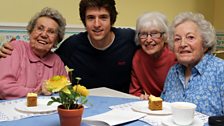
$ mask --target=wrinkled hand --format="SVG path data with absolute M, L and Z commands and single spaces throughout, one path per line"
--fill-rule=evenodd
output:
M 10 42 L 16 40 L 16 38 L 12 38 L 9 42 L 4 43 L 2 47 L 0 47 L 0 58 L 4 58 L 7 57 L 7 56 L 12 54 L 13 47 L 11 46 Z
M 45 82 L 43 85 L 42 83 L 42 91 L 41 89 L 42 94 L 47 95 L 48 95 L 48 96 L 52 94 L 52 93 L 47 90 Z
M 35 93 L 39 95 L 42 93 L 41 88 L 39 86 L 34 93 Z
M 148 100 L 149 99 L 149 95 L 147 94 L 141 94 L 140 96 L 140 100 Z

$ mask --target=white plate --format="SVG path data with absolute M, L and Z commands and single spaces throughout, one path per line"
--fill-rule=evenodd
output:
M 163 109 L 161 110 L 155 110 L 153 111 L 148 108 L 148 101 L 141 101 L 143 102 L 139 102 L 133 105 L 132 108 L 134 111 L 145 113 L 149 114 L 160 115 L 167 115 L 172 114 L 170 104 L 171 103 L 165 102 L 162 103 Z
M 37 98 L 37 106 L 33 107 L 27 107 L 26 100 L 20 102 L 15 105 L 15 109 L 19 111 L 26 112 L 35 113 L 39 113 L 50 112 L 57 111 L 57 105 L 58 107 L 59 103 L 54 103 L 48 106 L 47 103 L 52 99 L 43 99 L 39 98 L 38 100 Z
M 172 117 L 168 117 L 168 118 L 162 121 L 162 124 L 165 126 L 181 126 L 176 124 L 175 124 L 173 120 L 172 121 Z M 186 125 L 189 126 L 202 126 L 205 124 L 199 119 L 197 118 L 196 117 L 191 125 Z

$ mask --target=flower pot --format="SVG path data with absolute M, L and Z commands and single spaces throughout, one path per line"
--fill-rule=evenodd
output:
M 58 107 L 58 112 L 60 120 L 60 126 L 80 126 L 82 118 L 82 116 L 84 108 L 83 106 L 79 109 L 63 109 L 65 108 L 61 105 L 59 106 Z

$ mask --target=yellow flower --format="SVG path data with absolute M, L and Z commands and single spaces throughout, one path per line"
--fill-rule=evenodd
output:
M 69 80 L 68 80 L 66 76 L 62 76 L 56 75 L 58 76 L 54 76 L 45 82 L 46 84 L 45 85 L 47 89 L 48 90 L 52 92 L 57 92 L 61 90 L 68 85 L 70 85 L 71 84 Z
M 83 96 L 88 96 L 89 95 L 89 91 L 87 90 L 85 86 L 80 86 L 82 85 L 78 84 L 74 86 L 73 87 L 74 92 L 76 92 Z
M 64 106 L 64 108 L 69 109 L 77 109 L 84 104 L 88 103 L 86 102 L 88 101 L 86 96 L 88 96 L 89 92 L 87 88 L 86 90 L 86 87 L 80 85 L 79 82 L 82 79 L 79 77 L 74 78 L 78 81 L 77 82 L 76 85 L 72 87 L 71 83 L 67 77 L 66 76 L 62 76 L 58 75 L 57 76 L 53 76 L 53 77 L 46 81 L 45 82 L 45 86 L 48 91 L 53 92 L 58 92 L 59 96 L 58 98 L 52 97 L 51 96 L 51 101 L 48 102 L 48 105 L 50 105 L 55 102 L 62 103 L 60 104 Z M 71 69 L 67 68 L 69 73 L 71 74 Z
M 62 90 L 63 92 L 67 94 L 71 94 L 71 93 L 67 86 L 65 86 Z

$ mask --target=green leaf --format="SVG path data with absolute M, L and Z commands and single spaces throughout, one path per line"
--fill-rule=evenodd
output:
M 48 106 L 52 104 L 53 103 L 55 102 L 53 101 L 49 101 L 47 104 Z
M 57 100 L 55 97 L 52 97 L 50 98 L 54 101 L 58 101 Z

